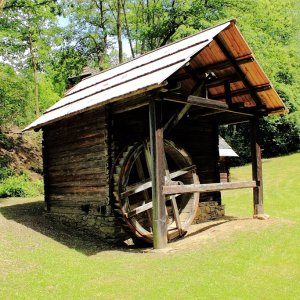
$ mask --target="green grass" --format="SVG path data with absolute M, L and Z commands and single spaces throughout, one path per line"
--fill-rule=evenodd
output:
M 29 222 L 26 216 L 30 214 L 38 216 L 40 212 L 35 210 L 35 202 L 30 201 L 26 206 L 16 199 L 8 200 L 0 200 L 0 272 L 0 299 L 300 299 L 300 223 L 299 219 L 300 195 L 300 153 L 280 158 L 264 160 L 265 209 L 273 221 L 267 226 L 262 225 L 267 221 L 259 221 L 262 228 L 237 230 L 225 238 L 214 238 L 213 231 L 208 242 L 192 245 L 189 250 L 167 253 L 144 253 L 119 249 L 106 249 L 73 236 L 66 233 L 54 236 L 50 228 L 43 230 L 42 226 Z M 224 193 L 227 215 L 252 217 L 251 191 L 241 190 Z M 250 166 L 232 169 L 233 179 L 250 179 Z

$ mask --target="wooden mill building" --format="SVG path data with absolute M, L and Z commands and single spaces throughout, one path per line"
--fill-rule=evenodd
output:
M 45 206 L 48 213 L 64 222 L 68 222 L 81 229 L 85 228 L 107 239 L 125 238 L 128 233 L 149 242 L 153 241 L 156 248 L 166 247 L 166 242 L 185 234 L 189 226 L 197 216 L 199 202 L 211 201 L 221 206 L 221 189 L 253 188 L 254 215 L 263 214 L 262 173 L 258 121 L 264 115 L 286 113 L 286 108 L 257 61 L 248 45 L 232 20 L 158 49 L 123 64 L 87 78 L 68 91 L 64 98 L 48 109 L 44 114 L 25 129 L 42 130 L 45 191 Z M 218 125 L 249 122 L 252 150 L 253 177 L 246 182 L 234 182 L 220 183 L 218 141 Z

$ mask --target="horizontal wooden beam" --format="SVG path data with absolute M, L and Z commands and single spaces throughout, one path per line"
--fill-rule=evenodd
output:
M 206 87 L 209 88 L 215 87 L 218 86 L 223 85 L 225 84 L 223 83 L 227 81 L 231 83 L 235 83 L 242 80 L 240 78 L 237 74 L 233 74 L 231 75 L 226 76 L 222 77 L 219 77 L 215 79 L 211 80 L 206 83 Z
M 256 91 L 253 88 L 251 83 L 244 72 L 243 71 L 240 67 L 233 55 L 231 54 L 218 36 L 216 36 L 215 39 L 214 39 L 220 48 L 221 50 L 227 58 L 232 64 L 237 74 L 239 75 L 245 86 L 249 91 L 250 94 L 252 98 L 255 102 L 258 107 L 262 104 L 261 101 L 261 100 L 258 96 Z
M 200 75 L 206 72 L 220 70 L 225 69 L 229 67 L 232 67 L 233 65 L 232 61 L 228 60 L 225 61 L 216 63 L 205 66 L 199 68 L 195 68 L 194 71 Z M 254 61 L 254 58 L 251 56 L 246 57 L 236 58 L 235 61 L 236 64 L 240 65 L 252 62 Z M 187 73 L 184 73 L 180 74 L 172 76 L 172 80 L 184 80 L 190 78 L 190 75 Z
M 241 89 L 239 89 L 231 92 L 231 96 L 234 97 L 246 95 L 248 94 L 251 95 L 251 93 L 249 89 L 245 88 Z M 268 90 L 272 88 L 269 84 L 261 86 L 253 87 L 252 90 L 256 92 L 260 92 Z M 225 93 L 219 93 L 221 94 L 211 95 L 211 98 L 218 100 L 221 99 L 225 99 L 226 96 Z
M 235 110 L 231 108 L 224 102 L 216 100 L 208 99 L 191 95 L 191 96 L 188 97 L 187 102 L 193 105 L 195 105 L 201 107 L 208 108 L 224 112 L 226 112 L 244 115 L 253 116 L 253 114 L 239 110 Z
M 247 188 L 252 188 L 257 187 L 257 185 L 256 181 L 242 181 L 240 182 L 231 182 L 219 183 L 201 184 L 179 185 L 167 185 L 163 186 L 163 194 L 167 195 L 176 194 L 188 193 L 203 192 L 212 192 L 228 190 Z

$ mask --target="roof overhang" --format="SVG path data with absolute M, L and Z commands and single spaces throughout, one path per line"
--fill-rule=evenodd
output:
M 173 80 L 182 81 L 183 93 L 190 94 L 197 80 L 201 80 L 201 74 L 211 73 L 215 75 L 214 80 L 206 81 L 206 87 L 211 99 L 220 101 L 228 104 L 229 99 L 228 90 L 230 90 L 230 100 L 233 105 L 241 103 L 248 108 L 264 109 L 265 115 L 283 113 L 287 111 L 282 101 L 276 92 L 271 83 L 256 60 L 250 48 L 235 25 L 235 19 L 208 29 L 174 43 L 172 43 L 118 66 L 84 79 L 73 88 L 59 101 L 51 107 L 39 118 L 23 130 L 38 129 L 58 121 L 78 114 L 87 111 L 98 108 L 112 102 L 120 101 L 154 90 L 159 90 Z

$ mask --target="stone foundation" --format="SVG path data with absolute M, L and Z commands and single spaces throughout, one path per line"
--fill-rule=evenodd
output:
M 218 205 L 218 201 L 208 201 L 206 202 L 200 202 L 197 211 L 193 224 L 214 220 L 224 217 L 225 213 L 225 206 L 223 205 Z
M 96 236 L 108 242 L 116 243 L 125 239 L 128 238 L 122 227 L 118 224 L 116 219 L 114 215 L 105 216 L 98 214 L 99 215 L 91 214 L 60 214 L 50 212 L 52 213 L 45 213 L 45 216 L 55 222 L 58 222 L 62 224 L 72 228 L 83 233 Z

